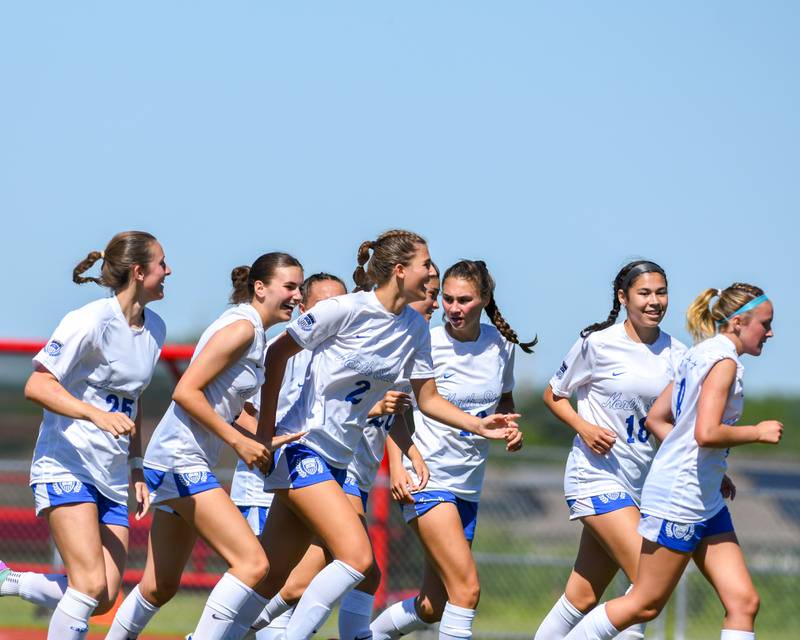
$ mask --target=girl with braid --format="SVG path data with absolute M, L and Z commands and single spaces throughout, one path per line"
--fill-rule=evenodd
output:
M 480 586 L 471 547 L 476 527 L 478 507 L 490 442 L 479 434 L 451 430 L 434 416 L 421 415 L 413 439 L 428 466 L 430 476 L 425 490 L 405 492 L 403 508 L 404 517 L 422 542 L 426 555 L 422 585 L 417 595 L 388 607 L 370 626 L 373 640 L 393 639 L 440 621 L 439 639 L 472 638 L 472 626 L 480 593 Z M 476 417 L 496 412 L 513 413 L 513 370 L 515 345 L 530 353 L 537 340 L 523 344 L 501 314 L 494 299 L 495 284 L 483 261 L 461 260 L 444 272 L 442 298 L 446 323 L 431 330 L 432 356 L 436 386 L 444 398 Z M 415 484 L 419 481 L 410 462 L 403 462 L 398 447 L 388 444 L 391 467 L 405 466 L 405 471 Z M 522 435 L 519 431 L 506 445 L 508 451 L 516 451 L 522 447 Z M 489 317 L 491 324 L 480 323 L 483 310 Z
M 393 230 L 360 245 L 354 276 L 358 292 L 325 300 L 289 324 L 286 332 L 268 348 L 258 427 L 260 438 L 268 439 L 276 429 L 279 434 L 307 432 L 299 441 L 280 448 L 264 489 L 276 491 L 261 539 L 272 569 L 258 590 L 270 599 L 277 593 L 316 535 L 334 558 L 309 584 L 284 632 L 287 640 L 308 639 L 323 623 L 339 599 L 363 579 L 373 563 L 370 541 L 359 517 L 342 488 L 350 461 L 362 438 L 369 411 L 400 378 L 408 379 L 422 412 L 451 427 L 493 439 L 516 441 L 518 431 L 514 414 L 476 416 L 460 410 L 439 395 L 434 381 L 430 353 L 430 335 L 423 317 L 407 305 L 426 297 L 426 286 L 434 273 L 425 239 L 409 231 Z M 314 351 L 299 399 L 276 426 L 275 421 L 278 393 L 287 360 L 304 348 Z
M 628 626 L 655 618 L 667 601 L 691 558 L 715 589 L 726 611 L 720 640 L 755 640 L 754 621 L 760 602 L 746 566 L 727 507 L 720 492 L 730 447 L 753 443 L 778 444 L 784 425 L 771 419 L 751 426 L 735 426 L 743 407 L 742 366 L 738 358 L 743 354 L 760 355 L 765 341 L 772 337 L 773 306 L 760 288 L 738 282 L 723 290 L 707 289 L 694 300 L 687 313 L 687 326 L 697 342 L 682 358 L 672 383 L 664 390 L 647 416 L 647 428 L 669 430 L 655 457 L 642 493 L 642 517 L 637 530 L 643 536 L 636 580 L 629 593 L 595 609 L 566 637 L 570 640 L 609 640 Z
M 535 636 L 536 640 L 562 639 L 594 607 L 620 567 L 632 583 L 635 578 L 642 538 L 636 533 L 642 487 L 655 452 L 655 442 L 645 424 L 645 417 L 662 390 L 671 382 L 685 347 L 658 327 L 668 307 L 667 279 L 663 269 L 652 261 L 640 260 L 624 265 L 612 283 L 613 307 L 606 321 L 586 327 L 552 378 L 544 394 L 544 402 L 557 418 L 577 432 L 566 465 L 564 487 L 571 520 L 580 520 L 583 526 L 577 557 L 563 594 L 541 624 Z M 644 638 L 642 627 L 629 630 L 625 638 Z M 615 324 L 622 305 L 626 310 L 626 321 Z M 652 435 L 662 441 L 667 431 L 655 430 Z M 570 403 L 569 396 L 577 393 L 577 412 Z
M 129 230 L 113 236 L 103 252 L 93 251 L 73 270 L 74 283 L 94 282 L 111 290 L 112 294 L 66 314 L 46 345 L 33 359 L 34 369 L 25 387 L 25 396 L 45 408 L 33 457 L 30 480 L 37 514 L 45 518 L 66 569 L 66 575 L 12 571 L 0 561 L 0 596 L 14 595 L 54 610 L 49 625 L 49 640 L 77 640 L 86 636 L 90 615 L 108 611 L 116 600 L 125 567 L 129 537 L 128 502 L 128 468 L 137 501 L 137 520 L 149 510 L 149 496 L 142 468 L 140 398 L 151 379 L 167 333 L 163 320 L 146 306 L 164 297 L 164 280 L 170 274 L 161 245 L 150 233 Z M 99 260 L 103 260 L 99 278 L 81 275 Z

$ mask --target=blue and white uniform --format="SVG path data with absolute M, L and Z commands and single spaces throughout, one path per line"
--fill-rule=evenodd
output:
M 743 410 L 743 369 L 732 341 L 723 335 L 717 335 L 696 345 L 686 353 L 678 368 L 675 378 L 672 397 L 672 413 L 675 418 L 675 424 L 656 454 L 642 494 L 642 518 L 638 530 L 644 538 L 678 551 L 692 551 L 704 537 L 732 531 L 733 525 L 720 490 L 721 483 L 727 468 L 728 449 L 700 447 L 695 438 L 695 426 L 702 385 L 711 368 L 721 360 L 730 359 L 736 363 L 736 375 L 723 412 L 722 423 L 732 426 L 736 424 Z
M 256 535 L 260 536 L 263 531 L 264 524 L 274 497 L 273 493 L 264 491 L 265 475 L 256 467 L 250 470 L 243 461 L 239 460 L 233 478 L 230 495 L 232 500 L 240 510 Z M 299 397 L 303 386 L 306 374 L 312 355 L 311 351 L 303 350 L 288 360 L 280 391 L 275 419 L 280 420 Z M 260 411 L 261 389 L 259 388 L 249 402 L 254 407 L 257 416 Z M 267 343 L 265 352 L 274 341 L 277 337 Z
M 623 323 L 618 323 L 576 342 L 549 383 L 555 396 L 568 397 L 577 393 L 577 412 L 585 421 L 613 431 L 617 439 L 608 454 L 595 454 L 576 434 L 567 462 L 564 481 L 565 497 L 570 508 L 571 519 L 600 514 L 640 504 L 642 487 L 655 451 L 655 443 L 644 425 L 647 412 L 663 390 L 672 380 L 685 349 L 684 345 L 662 330 L 653 344 L 638 343 L 628 336 Z
M 386 310 L 373 292 L 357 292 L 319 301 L 314 308 L 287 325 L 287 332 L 301 347 L 314 351 L 300 396 L 276 427 L 277 434 L 308 432 L 300 441 L 282 446 L 276 454 L 274 468 L 265 481 L 265 490 L 301 487 L 332 479 L 344 485 L 346 470 L 363 437 L 369 411 L 400 378 L 411 379 L 429 378 L 433 376 L 430 354 L 430 335 L 423 317 L 408 306 L 397 316 Z
M 150 382 L 165 339 L 166 329 L 162 318 L 148 309 L 144 310 L 143 327 L 131 327 L 123 314 L 116 295 L 90 303 L 65 315 L 46 345 L 33 359 L 33 363 L 47 369 L 71 395 L 104 411 L 122 411 L 135 421 L 139 398 Z M 37 514 L 52 506 L 82 502 L 97 502 L 101 522 L 127 526 L 128 468 L 129 436 L 115 437 L 89 421 L 71 418 L 45 409 L 33 457 L 30 480 L 34 494 Z
M 412 494 L 415 502 L 403 506 L 405 520 L 409 521 L 425 513 L 438 504 L 449 501 L 457 506 L 467 539 L 473 540 L 478 507 L 490 444 L 489 440 L 465 431 L 459 431 L 418 412 L 414 414 L 416 427 L 413 439 L 431 474 L 425 490 Z M 430 330 L 436 385 L 441 396 L 465 412 L 481 417 L 494 414 L 502 394 L 512 392 L 514 385 L 514 344 L 507 342 L 493 325 L 481 324 L 479 337 L 474 342 L 462 342 L 452 338 L 443 325 Z M 403 459 L 408 475 L 419 481 L 408 458 Z
M 221 486 L 211 470 L 217 465 L 223 444 L 222 440 L 193 418 L 179 405 L 173 401 L 157 426 L 145 454 L 145 476 L 152 492 L 151 499 L 154 505 L 171 499 L 192 495 Z M 228 309 L 204 331 L 195 349 L 192 362 L 218 330 L 238 321 L 247 320 L 254 326 L 254 338 L 248 349 L 240 359 L 222 372 L 205 387 L 204 394 L 210 405 L 226 422 L 231 423 L 241 412 L 245 402 L 262 386 L 264 379 L 263 357 L 265 342 L 265 333 L 259 313 L 249 304 L 239 304 Z

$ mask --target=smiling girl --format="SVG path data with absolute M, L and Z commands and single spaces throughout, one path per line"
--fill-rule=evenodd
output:
M 676 371 L 674 382 L 665 389 L 648 415 L 647 426 L 658 430 L 672 427 L 659 449 L 643 489 L 642 516 L 638 529 L 644 539 L 638 566 L 638 574 L 630 593 L 597 608 L 566 637 L 570 639 L 610 640 L 629 625 L 653 619 L 664 606 L 691 558 L 716 590 L 726 611 L 720 640 L 754 640 L 753 628 L 759 602 L 720 489 L 730 447 L 753 443 L 778 444 L 784 425 L 771 419 L 751 426 L 735 426 L 743 407 L 743 368 L 738 358 L 743 354 L 759 356 L 766 340 L 772 337 L 773 306 L 760 288 L 737 282 L 724 290 L 708 289 L 694 300 L 687 313 L 687 326 L 697 342 L 685 355 Z
M 45 517 L 66 569 L 66 576 L 12 572 L 0 561 L 0 595 L 17 595 L 42 606 L 55 609 L 49 625 L 48 639 L 71 640 L 85 637 L 91 613 L 107 612 L 116 599 L 125 565 L 128 542 L 128 463 L 136 495 L 138 519 L 146 513 L 150 502 L 141 467 L 140 397 L 150 381 L 166 336 L 163 320 L 145 306 L 164 297 L 164 279 L 170 274 L 161 245 L 150 233 L 131 231 L 116 234 L 103 252 L 92 252 L 72 272 L 75 283 L 94 282 L 111 289 L 114 294 L 71 312 L 62 320 L 46 345 L 33 359 L 35 370 L 25 386 L 25 396 L 45 408 L 31 468 L 31 483 L 38 515 Z M 99 260 L 103 260 L 99 279 L 80 275 Z
M 430 475 L 425 490 L 403 493 L 405 518 L 422 542 L 426 555 L 423 582 L 418 595 L 389 607 L 370 626 L 374 640 L 386 640 L 425 628 L 440 620 L 439 639 L 470 638 L 480 592 L 480 586 L 471 547 L 476 527 L 478 507 L 490 443 L 478 433 L 453 430 L 424 411 L 413 438 L 428 467 Z M 461 260 L 444 273 L 442 295 L 446 324 L 431 330 L 432 354 L 436 386 L 443 397 L 470 414 L 479 417 L 498 411 L 514 415 L 513 388 L 514 346 L 518 345 L 528 354 L 537 341 L 522 344 L 497 307 L 494 297 L 495 284 L 483 261 Z M 522 446 L 522 434 L 518 430 L 507 437 L 507 449 L 514 452 Z M 389 447 L 390 462 L 393 468 L 404 465 L 397 447 Z M 414 484 L 421 482 L 408 461 L 404 471 Z M 484 310 L 493 324 L 482 324 L 480 319 Z
M 144 460 L 145 476 L 157 506 L 150 532 L 146 565 L 140 584 L 132 590 L 116 614 L 108 640 L 125 640 L 137 636 L 154 614 L 176 594 L 184 567 L 199 534 L 230 566 L 210 594 L 193 637 L 199 640 L 216 640 L 244 635 L 251 620 L 266 603 L 253 589 L 268 571 L 268 564 L 257 538 L 212 472 L 226 443 L 249 466 L 256 465 L 265 472 L 270 463 L 270 448 L 255 439 L 254 435 L 231 424 L 242 410 L 245 402 L 258 390 L 264 379 L 263 361 L 266 327 L 289 320 L 299 299 L 303 273 L 299 261 L 284 253 L 267 253 L 258 258 L 251 267 L 238 267 L 232 271 L 232 305 L 202 333 L 190 364 L 174 390 L 173 401 L 152 436 Z M 240 613 L 249 619 L 247 625 L 240 625 L 236 617 Z M 291 441 L 294 437 L 276 439 L 275 444 Z
M 642 487 L 655 451 L 654 440 L 644 423 L 651 405 L 672 379 L 685 347 L 658 327 L 668 307 L 667 279 L 663 269 L 652 261 L 640 260 L 625 265 L 613 280 L 613 307 L 606 321 L 585 328 L 545 390 L 544 401 L 553 414 L 577 433 L 566 466 L 564 486 L 571 519 L 578 519 L 584 524 L 578 554 L 564 593 L 541 624 L 535 636 L 536 640 L 560 640 L 595 606 L 620 567 L 631 581 L 635 579 L 641 541 L 637 529 Z M 643 628 L 628 630 L 627 638 L 643 638 Z M 625 322 L 614 324 L 623 305 L 628 313 Z M 577 412 L 567 399 L 577 392 Z M 668 428 L 651 434 L 660 441 L 666 434 Z
M 276 492 L 262 539 L 273 569 L 259 590 L 264 596 L 274 597 L 315 536 L 319 537 L 334 559 L 308 585 L 285 631 L 286 640 L 308 639 L 329 615 L 333 606 L 346 592 L 362 580 L 374 561 L 366 530 L 342 489 L 348 466 L 361 439 L 369 411 L 400 378 L 409 379 L 421 411 L 453 427 L 495 439 L 505 439 L 515 432 L 514 417 L 495 414 L 480 418 L 463 412 L 438 395 L 430 361 L 430 335 L 423 317 L 407 305 L 426 297 L 426 285 L 434 274 L 426 242 L 413 232 L 393 230 L 360 245 L 354 278 L 359 292 L 324 300 L 288 325 L 286 334 L 277 339 L 268 350 L 266 383 L 263 388 L 258 432 L 264 439 L 272 434 L 281 379 L 288 359 L 305 347 L 314 352 L 300 398 L 276 427 L 279 434 L 308 431 L 301 441 L 287 445 L 279 451 L 265 487 Z

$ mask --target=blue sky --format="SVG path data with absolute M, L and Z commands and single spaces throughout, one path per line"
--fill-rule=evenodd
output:
M 775 338 L 760 358 L 745 361 L 749 390 L 800 392 L 796 364 L 800 351 L 789 329 L 800 312 L 797 293 L 800 118 L 798 75 L 800 10 L 793 2 L 553 3 L 489 2 L 99 3 L 5 3 L 0 12 L 0 207 L 3 217 L 1 336 L 45 337 L 65 312 L 100 295 L 95 285 L 71 285 L 71 268 L 90 250 L 101 249 L 114 232 L 128 228 L 146 229 L 160 237 L 175 273 L 168 281 L 167 298 L 156 305 L 175 341 L 198 332 L 225 306 L 231 268 L 270 250 L 287 250 L 301 259 L 308 273 L 323 269 L 350 277 L 358 244 L 391 227 L 411 228 L 428 238 L 433 256 L 443 267 L 462 257 L 486 259 L 498 282 L 497 304 L 521 336 L 540 334 L 537 354 L 517 358 L 519 379 L 543 383 L 584 326 L 607 315 L 611 299 L 610 281 L 622 263 L 644 256 L 662 263 L 671 278 L 671 308 L 663 327 L 687 341 L 682 315 L 696 292 L 740 280 L 763 286 L 776 303 Z

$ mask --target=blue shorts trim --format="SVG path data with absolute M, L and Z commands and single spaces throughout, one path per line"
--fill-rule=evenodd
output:
M 345 494 L 357 497 L 361 499 L 364 512 L 367 513 L 367 508 L 369 493 L 361 490 L 355 477 L 349 474 L 347 474 L 343 488 Z
M 63 505 L 83 503 L 93 503 L 97 505 L 99 522 L 103 524 L 129 527 L 127 504 L 118 503 L 101 494 L 94 485 L 87 484 L 77 479 L 68 482 L 37 483 L 31 487 L 34 495 L 35 507 L 38 516 L 46 509 Z
M 259 538 L 263 532 L 269 511 L 269 507 L 257 506 L 246 506 L 236 505 L 244 517 L 254 534 Z
M 595 515 L 601 515 L 625 508 L 630 507 L 634 507 L 638 508 L 638 505 L 628 493 L 624 491 L 617 492 L 608 492 L 585 498 L 573 499 L 567 499 L 566 502 L 570 510 L 570 520 Z
M 423 515 L 438 505 L 445 503 L 450 503 L 456 506 L 467 541 L 473 541 L 477 523 L 478 503 L 465 500 L 448 491 L 438 490 L 430 490 L 411 494 L 414 500 L 414 504 L 405 504 L 401 506 L 406 523 Z
M 693 552 L 703 539 L 713 536 L 734 531 L 733 522 L 727 507 L 724 507 L 710 519 L 696 523 L 680 523 L 645 514 L 643 514 L 637 530 L 645 539 L 675 551 L 689 553 Z
M 155 469 L 145 466 L 144 471 L 145 481 L 149 490 L 155 495 L 151 498 L 154 505 L 168 500 L 195 495 L 212 489 L 221 488 L 220 484 L 213 472 L 209 470 L 178 472 L 166 471 Z

